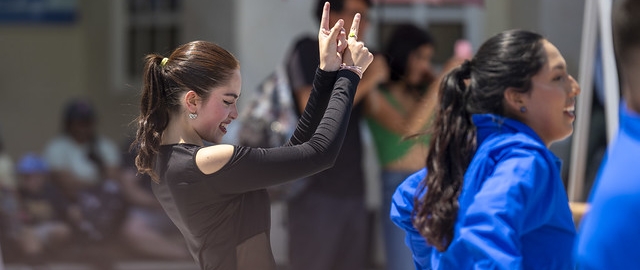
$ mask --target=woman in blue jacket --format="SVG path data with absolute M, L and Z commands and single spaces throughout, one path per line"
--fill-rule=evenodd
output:
M 537 33 L 519 30 L 511 30 L 497 34 L 482 45 L 475 56 L 445 76 L 440 91 L 440 102 L 433 125 L 432 138 L 425 168 L 410 177 L 399 187 L 394 195 L 391 213 L 392 220 L 407 232 L 406 242 L 414 253 L 414 262 L 418 269 L 573 269 L 574 265 L 571 254 L 575 235 L 575 229 L 566 194 L 560 176 L 561 161 L 548 149 L 551 144 L 570 135 L 573 129 L 575 98 L 580 92 L 579 86 L 567 71 L 566 62 L 556 47 Z

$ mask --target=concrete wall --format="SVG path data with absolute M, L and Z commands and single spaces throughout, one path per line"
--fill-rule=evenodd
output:
M 85 94 L 90 79 L 86 56 L 87 42 L 85 32 L 87 25 L 82 17 L 78 22 L 71 25 L 0 25 L 0 131 L 6 148 L 12 156 L 28 151 L 39 151 L 47 140 L 60 129 L 60 109 L 67 96 Z
M 62 95 L 73 95 L 83 93 L 87 80 L 84 58 L 85 45 L 81 25 L 72 26 L 50 26 L 46 27 L 32 26 L 0 27 L 0 130 L 6 149 L 12 154 L 21 153 L 28 150 L 40 150 L 45 139 L 51 137 L 59 128 L 59 107 L 65 99 Z

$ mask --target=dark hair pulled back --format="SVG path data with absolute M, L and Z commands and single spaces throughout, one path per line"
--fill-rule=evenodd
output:
M 479 49 L 475 56 L 450 72 L 443 78 L 439 94 L 439 101 L 432 129 L 432 137 L 426 162 L 427 176 L 421 184 L 419 194 L 426 194 L 415 201 L 414 225 L 426 239 L 428 243 L 441 252 L 447 249 L 454 235 L 454 227 L 459 207 L 458 200 L 463 184 L 463 177 L 476 150 L 476 130 L 471 118 L 472 114 L 485 113 L 504 115 L 503 99 L 505 90 L 510 87 L 524 93 L 530 90 L 532 77 L 539 72 L 546 60 L 542 36 L 536 33 L 520 30 L 509 30 L 498 34 L 487 40 Z
M 407 65 L 410 55 L 423 45 L 429 45 L 435 48 L 435 41 L 429 32 L 416 26 L 416 25 L 408 23 L 404 23 L 397 26 L 396 27 L 388 40 L 388 43 L 384 51 L 384 53 L 388 62 L 390 73 L 389 73 L 391 81 L 400 81 L 407 72 Z
M 628 64 L 633 58 L 631 54 L 640 44 L 640 15 L 640 2 L 635 0 L 619 0 L 614 2 L 612 12 L 613 41 L 618 62 L 622 64 Z
M 154 181 L 159 182 L 158 175 L 153 171 L 156 155 L 159 150 L 163 132 L 166 128 L 172 115 L 180 111 L 182 95 L 189 90 L 193 91 L 204 100 L 208 98 L 212 89 L 229 82 L 231 75 L 240 67 L 237 59 L 225 49 L 213 43 L 204 41 L 194 41 L 176 48 L 167 59 L 159 54 L 150 54 L 145 57 L 145 63 L 140 110 L 140 114 L 137 118 L 137 128 L 136 137 L 131 147 L 137 150 L 135 163 L 139 173 L 148 174 Z

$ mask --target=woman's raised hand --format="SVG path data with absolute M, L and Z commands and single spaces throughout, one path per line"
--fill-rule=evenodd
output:
M 352 66 L 357 66 L 361 68 L 362 72 L 364 72 L 373 60 L 373 56 L 363 42 L 358 41 L 359 25 L 361 20 L 361 16 L 358 12 L 354 17 L 350 30 L 347 41 L 347 47 L 343 54 L 342 60 L 345 65 Z
M 344 24 L 343 20 L 339 19 L 333 27 L 329 29 L 329 21 L 330 5 L 327 1 L 324 6 L 321 21 L 318 37 L 319 42 L 320 64 L 320 69 L 327 71 L 337 71 L 343 63 L 348 66 L 358 66 L 363 73 L 373 60 L 373 56 L 363 42 L 357 40 L 361 16 L 359 13 L 355 15 L 351 26 L 348 39 L 343 28 Z
M 318 37 L 319 43 L 320 69 L 327 71 L 337 71 L 343 62 L 342 59 L 342 53 L 346 46 L 343 42 L 339 45 L 339 39 L 345 40 L 345 35 L 343 27 L 344 22 L 341 18 L 337 22 L 330 30 L 329 25 L 329 21 L 330 5 L 327 1 L 324 6 L 321 21 Z

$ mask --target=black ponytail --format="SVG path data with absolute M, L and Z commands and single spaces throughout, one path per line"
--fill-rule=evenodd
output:
M 169 112 L 165 104 L 163 95 L 166 91 L 165 82 L 162 69 L 166 66 L 166 60 L 164 66 L 162 63 L 164 58 L 156 54 L 152 54 L 145 57 L 144 78 L 143 76 L 144 85 L 142 91 L 140 114 L 137 119 L 138 129 L 136 133 L 136 139 L 132 145 L 138 152 L 135 162 L 139 172 L 150 175 L 153 180 L 157 182 L 159 178 L 152 168 L 155 162 L 155 157 L 159 150 L 163 130 L 167 127 L 169 120 Z
M 475 150 L 475 129 L 471 120 L 471 115 L 465 106 L 470 94 L 464 81 L 470 78 L 471 70 L 471 62 L 467 61 L 459 67 L 454 69 L 447 75 L 443 79 L 440 91 L 441 102 L 437 110 L 433 128 L 434 132 L 430 143 L 430 148 L 426 163 L 428 174 L 422 189 L 426 188 L 426 194 L 417 205 L 416 212 L 415 226 L 431 245 L 442 251 L 446 249 L 453 236 L 453 230 L 458 208 L 458 197 L 460 192 L 465 171 Z

